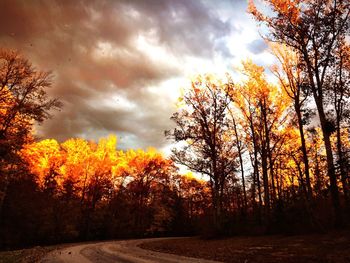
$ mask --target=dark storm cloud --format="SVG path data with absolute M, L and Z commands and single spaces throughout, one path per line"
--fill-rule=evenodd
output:
M 104 0 L 88 1 L 75 1 L 63 0 L 51 1 L 1 0 L 0 5 L 0 46 L 18 49 L 40 69 L 52 70 L 54 77 L 54 84 L 50 94 L 61 99 L 64 105 L 61 111 L 54 113 L 54 118 L 38 128 L 42 137 L 52 137 L 61 140 L 77 136 L 83 136 L 93 139 L 109 133 L 123 134 L 138 141 L 140 147 L 151 145 L 158 147 L 164 145 L 163 131 L 171 126 L 169 119 L 173 108 L 164 98 L 148 91 L 147 86 L 156 86 L 164 80 L 181 75 L 181 68 L 163 60 L 156 59 L 136 45 L 141 35 L 147 37 L 156 46 L 166 47 L 169 53 L 176 57 L 187 56 L 197 56 L 210 58 L 218 47 L 216 41 L 230 33 L 231 28 L 229 23 L 222 20 L 218 14 L 205 2 L 194 0 L 165 0 L 129 1 L 125 0 L 113 1 Z M 134 107 L 130 108 L 116 105 L 105 105 L 104 100 L 119 95 L 133 103 Z M 124 142 L 124 147 L 128 146 L 128 142 Z M 222 49 L 224 53 L 229 51 Z
M 268 48 L 266 42 L 262 39 L 257 39 L 248 44 L 248 50 L 252 52 L 254 54 L 259 54 L 263 52 Z

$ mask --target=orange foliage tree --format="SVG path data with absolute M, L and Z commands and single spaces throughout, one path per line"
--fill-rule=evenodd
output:
M 64 162 L 64 156 L 61 151 L 59 143 L 53 139 L 47 139 L 42 141 L 33 143 L 24 147 L 21 152 L 22 156 L 26 161 L 28 163 L 29 169 L 35 176 L 37 182 L 42 189 L 52 191 L 52 193 L 57 192 L 62 186 L 62 182 L 63 180 L 61 170 L 62 166 Z
M 18 152 L 24 144 L 32 139 L 32 128 L 35 122 L 41 122 L 50 117 L 49 110 L 60 108 L 61 104 L 58 100 L 48 98 L 46 91 L 51 85 L 51 74 L 48 72 L 36 70 L 29 61 L 24 58 L 16 51 L 4 49 L 0 49 L 0 157 L 0 217 L 3 202 L 9 182 L 19 169 L 18 163 L 19 161 Z
M 113 210 L 120 205 L 114 202 L 126 202 L 130 210 L 129 218 L 130 226 L 130 232 L 137 234 L 148 232 L 167 231 L 171 229 L 176 212 L 173 208 L 177 198 L 178 180 L 177 169 L 171 160 L 165 158 L 157 151 L 151 148 L 146 151 L 140 150 L 117 151 L 116 146 L 117 139 L 114 135 L 100 139 L 98 143 L 78 138 L 68 140 L 60 144 L 56 140 L 50 139 L 28 144 L 21 150 L 21 156 L 41 190 L 50 194 L 53 198 L 65 200 L 66 205 L 80 204 L 80 221 L 79 232 L 82 237 L 88 237 L 95 228 L 93 224 L 99 211 L 106 206 Z M 57 209 L 55 218 L 62 218 L 64 215 L 57 215 L 66 209 Z M 124 194 L 123 201 L 119 198 Z M 60 223 L 58 228 L 63 228 Z M 124 212 L 119 210 L 118 214 Z
M 221 231 L 223 216 L 225 212 L 224 203 L 224 195 L 227 184 L 228 177 L 233 175 L 237 168 L 237 157 L 236 148 L 231 136 L 231 124 L 229 112 L 230 99 L 228 94 L 223 91 L 220 81 L 208 75 L 209 76 L 199 76 L 193 80 L 191 86 L 181 98 L 183 105 L 171 118 L 176 124 L 176 128 L 174 130 L 167 132 L 167 135 L 175 140 L 175 142 L 182 142 L 184 146 L 173 149 L 172 159 L 176 162 L 185 166 L 194 172 L 208 176 L 211 189 L 213 214 L 213 223 L 214 227 L 217 231 Z
M 270 15 L 265 15 L 259 11 L 251 0 L 249 3 L 249 11 L 255 18 L 259 22 L 267 25 L 270 30 L 270 34 L 268 36 L 272 41 L 284 44 L 294 49 L 300 57 L 301 63 L 307 77 L 309 87 L 316 106 L 321 128 L 326 154 L 328 175 L 330 182 L 330 189 L 333 202 L 334 211 L 336 215 L 335 220 L 335 224 L 340 224 L 342 220 L 336 169 L 334 162 L 334 154 L 332 148 L 330 139 L 331 135 L 336 129 L 335 124 L 331 117 L 327 112 L 327 102 L 326 95 L 330 88 L 328 79 L 334 79 L 338 71 L 334 71 L 334 66 L 338 68 L 344 68 L 337 64 L 337 55 L 336 51 L 343 45 L 349 29 L 350 5 L 349 1 L 325 0 L 326 1 L 312 0 L 297 0 L 293 1 L 271 0 L 265 1 L 274 12 Z M 337 102 L 334 109 L 339 112 L 339 106 L 344 104 Z M 344 88 L 341 82 L 337 82 L 343 87 Z
M 268 212 L 271 202 L 275 202 L 277 194 L 275 165 L 278 158 L 281 147 L 285 142 L 285 135 L 283 131 L 287 123 L 287 110 L 290 105 L 290 101 L 284 90 L 277 86 L 270 84 L 266 79 L 263 68 L 256 65 L 249 60 L 243 63 L 242 73 L 247 77 L 242 84 L 235 84 L 230 80 L 225 88 L 234 104 L 240 114 L 246 136 L 246 144 L 249 150 L 254 170 L 253 181 L 257 184 L 260 207 L 262 204 L 262 193 L 260 185 L 260 172 L 262 176 L 264 205 Z M 253 190 L 253 198 L 256 195 Z

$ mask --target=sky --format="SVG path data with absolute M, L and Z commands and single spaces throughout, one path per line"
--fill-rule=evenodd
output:
M 176 102 L 181 90 L 190 84 L 191 78 L 197 74 L 211 73 L 223 75 L 239 65 L 242 60 L 249 58 L 259 65 L 267 66 L 273 63 L 273 59 L 260 35 L 258 25 L 247 12 L 247 0 L 88 0 L 84 1 L 80 0 L 0 0 L 0 47 L 16 49 L 25 57 L 29 59 L 37 69 L 51 71 L 53 75 L 53 85 L 48 91 L 49 95 L 60 99 L 63 104 L 62 110 L 53 112 L 53 118 L 36 127 L 36 133 L 41 139 L 54 138 L 60 141 L 76 137 L 95 140 L 115 133 L 119 138 L 118 149 L 154 147 L 167 153 L 173 143 L 164 137 L 164 131 L 175 127 L 170 118 L 176 110 Z

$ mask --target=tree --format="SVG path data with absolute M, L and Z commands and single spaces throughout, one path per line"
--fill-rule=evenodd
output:
M 113 168 L 117 163 L 118 158 L 117 157 L 116 146 L 117 140 L 115 136 L 110 136 L 107 138 L 101 138 L 98 143 L 91 142 L 89 145 L 91 149 L 91 154 L 89 158 L 90 165 L 85 172 L 86 176 L 82 177 L 83 189 L 81 200 L 82 218 L 83 216 L 81 235 L 86 238 L 92 235 L 91 229 L 94 225 L 92 223 L 92 217 L 99 203 L 105 199 L 109 199 L 113 188 Z
M 76 195 L 78 195 L 80 199 L 80 207 L 83 207 L 87 193 L 88 183 L 90 179 L 93 163 L 92 153 L 93 151 L 92 147 L 92 143 L 80 138 L 66 140 L 66 141 L 61 144 L 62 151 L 66 154 L 65 162 L 63 167 L 64 173 L 64 179 L 67 186 L 70 185 L 70 191 Z
M 287 46 L 275 43 L 271 43 L 272 52 L 278 59 L 281 65 L 282 71 L 280 71 L 278 67 L 273 67 L 272 70 L 278 78 L 281 85 L 287 94 L 292 100 L 297 119 L 297 125 L 299 130 L 301 147 L 303 157 L 304 171 L 301 175 L 305 174 L 306 185 L 307 189 L 307 198 L 312 197 L 312 190 L 310 178 L 310 173 L 309 162 L 304 131 L 305 116 L 303 116 L 303 108 L 306 101 L 308 97 L 306 92 L 305 92 L 307 84 L 305 80 L 305 75 L 300 64 L 300 59 L 297 52 L 296 52 L 291 48 Z
M 123 172 L 124 176 L 128 177 L 130 182 L 126 186 L 126 188 L 131 195 L 132 198 L 134 219 L 134 227 L 137 234 L 143 234 L 146 230 L 151 232 L 160 231 L 164 223 L 172 219 L 172 212 L 168 207 L 164 207 L 161 203 L 169 202 L 169 193 L 173 190 L 172 187 L 173 177 L 176 172 L 176 169 L 172 161 L 165 158 L 157 151 L 151 148 L 146 151 L 140 149 L 138 150 L 130 150 L 126 152 L 125 157 L 127 161 L 127 165 Z
M 267 16 L 258 11 L 252 0 L 249 5 L 249 10 L 258 21 L 267 25 L 271 32 L 268 37 L 273 41 L 281 43 L 293 48 L 299 53 L 303 63 L 313 97 L 316 105 L 326 151 L 328 176 L 330 180 L 330 188 L 335 216 L 337 226 L 342 222 L 339 195 L 332 148 L 330 138 L 331 134 L 335 131 L 335 125 L 326 114 L 324 97 L 327 90 L 327 78 L 334 73 L 331 67 L 334 60 L 332 52 L 345 37 L 349 30 L 349 25 L 350 5 L 349 1 L 337 0 L 294 0 L 296 1 L 269 0 L 265 1 L 272 9 L 275 15 Z
M 276 182 L 275 163 L 278 156 L 280 147 L 284 142 L 284 135 L 281 131 L 286 122 L 287 115 L 284 113 L 289 106 L 289 102 L 288 98 L 282 89 L 269 83 L 266 79 L 263 67 L 260 67 L 249 61 L 243 62 L 242 72 L 247 78 L 240 85 L 229 82 L 226 88 L 229 95 L 239 111 L 242 117 L 244 123 L 243 128 L 246 135 L 246 144 L 251 152 L 252 165 L 254 169 L 254 183 L 257 183 L 260 207 L 262 205 L 259 172 L 259 166 L 261 171 L 264 193 L 263 192 L 265 213 L 268 217 L 271 204 L 275 204 L 277 195 L 276 190 Z M 255 193 L 253 197 L 255 200 Z
M 180 176 L 178 188 L 180 205 L 177 214 L 177 225 L 181 224 L 180 225 L 180 231 L 186 233 L 186 234 L 191 233 L 191 234 L 196 233 L 196 229 L 197 225 L 200 221 L 201 217 L 204 216 L 210 202 L 210 189 L 207 181 L 198 179 L 190 172 Z
M 335 74 L 328 77 L 326 81 L 329 86 L 328 95 L 329 99 L 328 103 L 332 105 L 333 107 L 332 113 L 335 125 L 336 133 L 336 144 L 337 162 L 336 164 L 340 174 L 344 196 L 348 207 L 350 207 L 350 201 L 348 179 L 349 174 L 348 163 L 346 156 L 346 151 L 344 147 L 343 138 L 342 134 L 344 129 L 346 129 L 346 124 L 345 120 L 349 115 L 350 83 L 350 45 L 342 38 L 332 52 L 334 59 L 334 61 L 331 66 Z
M 183 146 L 177 149 L 173 149 L 172 159 L 178 163 L 184 165 L 194 172 L 202 174 L 209 177 L 212 197 L 213 216 L 214 230 L 220 231 L 224 205 L 224 192 L 227 182 L 227 178 L 235 172 L 237 168 L 237 154 L 235 150 L 235 144 L 231 135 L 229 114 L 230 100 L 229 95 L 224 91 L 220 82 L 208 76 L 200 76 L 192 81 L 192 85 L 187 92 L 181 99 L 184 103 L 182 108 L 170 118 L 176 123 L 176 128 L 166 134 L 177 142 L 181 142 Z
M 22 147 L 22 145 L 30 141 L 32 133 L 32 128 L 35 122 L 41 122 L 50 117 L 50 110 L 59 108 L 62 104 L 56 99 L 50 99 L 47 95 L 46 91 L 51 85 L 51 73 L 43 71 L 36 70 L 29 61 L 25 59 L 17 52 L 12 50 L 0 49 L 0 158 L 0 170 L 1 174 L 0 183 L 0 214 L 8 183 L 13 172 L 17 168 L 13 167 L 19 162 L 18 152 Z
M 37 182 L 40 188 L 55 195 L 62 186 L 63 178 L 61 170 L 62 166 L 64 162 L 64 156 L 61 151 L 59 143 L 53 139 L 47 139 L 39 142 L 26 145 L 21 151 L 21 155 L 22 157 L 28 165 L 30 172 L 35 175 L 36 182 Z

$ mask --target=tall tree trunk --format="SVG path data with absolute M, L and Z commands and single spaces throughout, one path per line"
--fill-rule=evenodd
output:
M 327 173 L 330 180 L 330 188 L 333 204 L 335 215 L 335 224 L 338 226 L 342 224 L 342 219 L 338 188 L 337 184 L 337 180 L 335 170 L 332 148 L 330 138 L 331 134 L 330 130 L 329 123 L 326 118 L 323 109 L 323 107 L 319 106 L 318 105 L 318 110 L 322 129 L 325 148 L 326 152 L 327 166 Z M 316 104 L 319 105 L 319 103 Z
M 308 199 L 309 195 L 308 196 L 307 188 L 305 186 L 303 175 L 303 170 L 302 172 L 301 166 L 296 157 L 294 155 L 292 156 L 297 167 L 299 175 L 299 180 L 302 190 L 302 191 L 304 194 L 306 199 Z
M 310 173 L 309 162 L 307 152 L 306 144 L 303 126 L 301 111 L 300 103 L 299 102 L 299 97 L 295 102 L 295 104 L 294 104 L 297 117 L 299 132 L 300 136 L 302 155 L 303 153 L 304 170 L 306 181 L 307 191 L 309 199 L 311 196 L 312 198 L 312 189 L 310 179 Z
M 3 173 L 2 171 L 2 177 L 4 177 L 0 179 L 0 222 L 1 222 L 3 207 L 3 206 L 7 192 L 8 187 L 9 183 L 8 174 L 5 170 Z
M 270 178 L 271 182 L 272 192 L 271 200 L 273 205 L 275 204 L 276 198 L 276 194 L 275 179 L 275 175 L 273 167 L 274 166 L 272 157 L 272 153 L 270 145 L 270 136 L 269 131 L 266 120 L 265 118 L 266 141 L 267 153 L 267 154 L 269 166 Z
M 266 212 L 268 213 L 270 206 L 270 197 L 269 188 L 268 173 L 268 169 L 267 164 L 268 166 L 267 157 L 267 153 L 266 149 L 264 145 L 262 145 L 261 153 L 261 157 L 262 175 L 263 179 L 264 197 L 264 204 Z
M 327 174 L 329 178 L 330 182 L 330 188 L 335 216 L 335 225 L 342 225 L 342 219 L 338 189 L 332 150 L 330 138 L 332 131 L 331 123 L 327 119 L 324 111 L 323 100 L 323 87 L 322 82 L 319 75 L 318 68 L 314 69 L 312 65 L 307 51 L 306 46 L 303 46 L 303 53 L 304 57 L 307 67 L 307 71 L 314 99 L 316 104 L 322 131 L 325 149 L 326 150 L 327 170 Z M 315 84 L 314 76 L 316 80 Z
M 250 119 L 250 126 L 252 134 L 253 145 L 254 157 L 254 163 L 253 167 L 254 171 L 254 176 L 256 180 L 258 190 L 259 206 L 259 211 L 258 209 L 259 215 L 259 221 L 261 224 L 262 220 L 261 216 L 262 204 L 262 195 L 261 188 L 259 171 L 258 160 L 258 156 L 259 150 L 258 148 L 256 134 L 252 119 Z
M 343 54 L 340 54 L 339 69 L 339 83 L 334 85 L 334 106 L 336 114 L 336 132 L 337 142 L 338 164 L 340 169 L 340 173 L 343 190 L 345 200 L 348 207 L 350 207 L 349 192 L 347 181 L 347 171 L 346 164 L 343 152 L 343 148 L 341 132 L 341 122 L 344 116 L 343 108 L 344 106 L 344 98 L 346 87 L 343 81 L 343 69 L 344 65 L 343 60 L 344 59 Z
M 216 233 L 220 232 L 221 228 L 220 222 L 221 216 L 220 206 L 219 187 L 218 181 L 215 181 L 214 183 L 214 187 L 212 195 L 213 201 L 213 221 L 214 229 Z
M 247 198 L 245 182 L 244 171 L 243 161 L 242 154 L 241 144 L 239 140 L 238 135 L 236 123 L 234 119 L 233 118 L 233 123 L 234 131 L 236 139 L 236 143 L 238 152 L 240 166 L 242 182 L 243 193 L 244 201 L 244 211 L 246 214 L 247 204 Z
M 349 193 L 349 191 L 347 181 L 347 173 L 346 164 L 342 148 L 342 142 L 341 135 L 340 122 L 338 118 L 337 121 L 337 128 L 336 132 L 337 140 L 337 146 L 338 160 L 340 171 L 341 179 L 343 190 L 344 196 L 346 203 L 347 206 L 350 206 Z
M 266 214 L 265 216 L 269 215 L 270 205 L 270 195 L 269 188 L 268 167 L 268 132 L 266 120 L 266 110 L 262 104 L 262 102 L 260 102 L 260 106 L 262 117 L 260 121 L 262 122 L 261 125 L 262 125 L 260 133 L 261 143 L 261 158 L 262 174 L 263 178 L 264 196 L 264 205 Z

